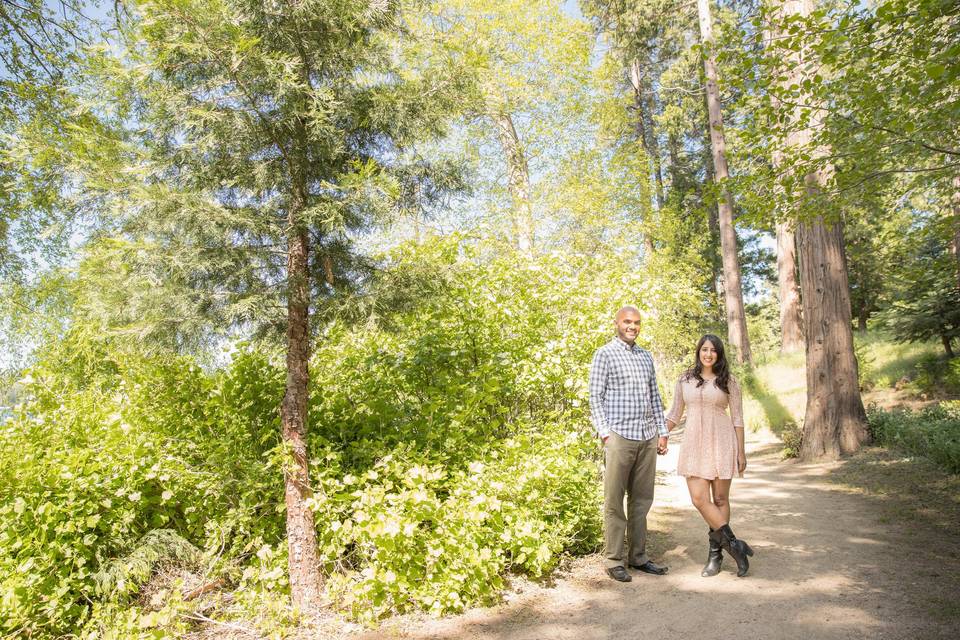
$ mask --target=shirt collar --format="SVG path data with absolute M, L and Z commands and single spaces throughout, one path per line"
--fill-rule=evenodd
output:
M 635 343 L 631 345 L 624 341 L 618 336 L 614 336 L 613 343 L 619 346 L 619 347 L 628 351 L 635 352 L 640 349 Z

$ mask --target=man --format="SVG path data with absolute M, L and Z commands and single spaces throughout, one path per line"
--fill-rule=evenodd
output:
M 604 560 L 607 572 L 613 579 L 624 582 L 633 580 L 624 565 L 654 575 L 664 575 L 669 568 L 653 563 L 646 554 L 646 516 L 653 502 L 657 453 L 666 452 L 668 431 L 665 424 L 664 409 L 655 378 L 654 363 L 651 354 L 635 345 L 640 323 L 640 312 L 632 306 L 624 306 L 615 315 L 616 337 L 595 352 L 589 378 L 591 418 L 605 448 L 604 511 Z M 623 553 L 625 533 L 628 539 L 627 554 Z M 627 515 L 624 512 L 624 494 L 628 497 Z

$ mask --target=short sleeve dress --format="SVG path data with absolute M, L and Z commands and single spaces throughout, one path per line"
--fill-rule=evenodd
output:
M 686 379 L 682 376 L 676 386 L 672 407 L 666 415 L 667 420 L 678 425 L 686 409 L 686 427 L 678 459 L 677 474 L 683 476 L 711 479 L 732 479 L 737 472 L 737 460 L 738 442 L 735 429 L 744 427 L 741 393 L 738 383 L 731 377 L 728 384 L 729 394 L 722 391 L 713 380 L 704 382 L 700 387 L 696 378 Z

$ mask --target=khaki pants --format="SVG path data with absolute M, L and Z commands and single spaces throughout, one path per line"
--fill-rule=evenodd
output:
M 657 437 L 643 441 L 628 440 L 612 431 L 605 445 L 604 502 L 604 561 L 607 568 L 626 565 L 641 565 L 648 560 L 645 549 L 647 527 L 646 517 L 653 503 L 656 469 Z M 628 540 L 628 556 L 624 556 L 624 542 L 625 534 Z M 624 509 L 624 494 L 628 497 L 626 515 Z

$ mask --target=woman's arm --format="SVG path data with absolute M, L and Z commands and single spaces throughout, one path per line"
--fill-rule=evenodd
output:
M 736 427 L 735 430 L 737 438 L 738 444 L 737 462 L 738 474 L 742 477 L 747 465 L 745 450 L 745 439 L 744 428 L 740 427 Z
M 729 403 L 731 415 L 731 419 L 736 432 L 738 447 L 737 460 L 738 472 L 741 477 L 747 465 L 745 450 L 745 437 L 744 422 L 742 404 L 742 394 L 738 383 L 732 376 L 728 382 L 729 394 Z
M 682 378 L 677 381 L 675 387 L 675 391 L 671 408 L 667 413 L 665 417 L 668 431 L 672 431 L 677 425 L 681 419 L 685 409 L 685 405 L 683 397 L 682 384 Z

